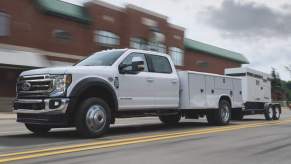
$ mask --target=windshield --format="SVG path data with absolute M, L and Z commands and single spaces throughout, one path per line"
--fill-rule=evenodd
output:
M 74 66 L 110 66 L 126 51 L 124 50 L 111 50 L 109 51 L 104 51 L 95 53 L 87 58 L 83 60 Z

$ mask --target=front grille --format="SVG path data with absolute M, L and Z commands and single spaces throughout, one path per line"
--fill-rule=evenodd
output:
M 37 110 L 41 110 L 45 109 L 45 105 L 44 102 L 36 103 L 16 103 L 18 102 L 14 103 L 14 109 L 22 109 Z
M 16 86 L 17 94 L 17 98 L 26 98 L 33 97 L 31 98 L 42 97 L 47 97 L 49 94 L 53 89 L 53 80 L 48 76 L 50 75 L 36 75 L 32 76 L 21 76 L 18 81 Z

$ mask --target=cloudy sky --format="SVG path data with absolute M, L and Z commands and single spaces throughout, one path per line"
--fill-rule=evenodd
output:
M 124 6 L 128 3 L 134 4 L 145 8 L 168 16 L 171 23 L 186 27 L 186 37 L 224 48 L 244 54 L 249 60 L 251 64 L 247 66 L 269 73 L 272 67 L 276 69 L 280 74 L 281 78 L 285 80 L 291 80 L 291 75 L 286 71 L 285 66 L 291 64 L 291 4 L 290 0 L 202 0 L 117 0 L 106 0 L 106 2 L 119 6 Z M 85 0 L 64 0 L 81 5 Z

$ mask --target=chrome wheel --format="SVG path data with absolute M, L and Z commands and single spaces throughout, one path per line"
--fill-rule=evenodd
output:
M 90 130 L 91 131 L 96 133 L 103 129 L 106 123 L 106 112 L 104 108 L 102 106 L 98 105 L 92 105 L 88 110 L 86 116 L 86 124 L 87 126 Z
M 229 105 L 224 104 L 222 108 L 221 109 L 221 116 L 223 121 L 226 122 L 230 119 L 230 110 L 228 106 Z
M 274 106 L 273 113 L 273 119 L 275 120 L 279 120 L 280 118 L 281 113 L 280 112 L 280 108 L 276 106 L 275 108 Z
M 268 111 L 268 115 L 270 119 L 273 119 L 274 114 L 272 113 L 274 112 L 272 108 L 270 107 Z

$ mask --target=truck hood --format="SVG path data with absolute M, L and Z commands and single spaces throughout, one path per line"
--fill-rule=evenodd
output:
M 68 66 L 66 67 L 59 67 L 47 68 L 37 69 L 26 71 L 21 73 L 21 76 L 34 75 L 53 74 L 98 74 L 111 74 L 113 70 L 112 71 L 112 67 L 108 66 Z

